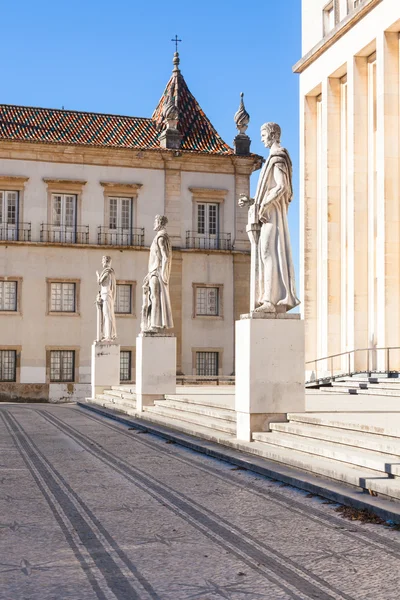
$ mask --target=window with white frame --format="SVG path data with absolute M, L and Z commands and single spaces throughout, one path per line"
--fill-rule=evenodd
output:
M 5 382 L 16 382 L 16 350 L 0 350 L 0 381 Z
M 201 376 L 217 376 L 219 368 L 219 353 L 211 351 L 200 351 L 196 353 L 196 375 Z
M 70 194 L 63 194 L 53 193 L 51 198 L 52 206 L 52 224 L 53 232 L 58 233 L 57 237 L 53 241 L 72 242 L 76 241 L 74 238 L 76 230 L 76 207 L 77 199 L 76 195 Z
M 76 283 L 66 282 L 50 282 L 50 312 L 76 312 Z
M 219 287 L 206 287 L 196 286 L 195 291 L 196 296 L 195 298 L 196 316 L 217 316 L 220 314 L 219 309 Z
M 0 190 L 0 231 L 0 239 L 9 240 L 13 240 L 17 239 L 18 219 L 18 207 L 19 193 L 15 191 Z
M 130 230 L 132 226 L 132 198 L 118 197 L 109 197 L 109 228 L 112 230 L 118 229 L 122 231 Z
M 124 350 L 120 352 L 120 382 L 127 381 L 131 381 L 131 376 L 132 356 L 132 352 Z
M 219 227 L 219 207 L 218 203 L 210 203 L 197 203 L 197 234 L 213 237 L 211 236 L 217 236 Z
M 115 314 L 132 314 L 132 284 L 117 284 L 116 291 Z
M 17 311 L 17 297 L 18 281 L 6 281 L 2 280 L 4 281 L 0 281 L 0 311 Z
M 75 351 L 71 350 L 52 350 L 50 353 L 50 382 L 74 382 L 75 366 Z

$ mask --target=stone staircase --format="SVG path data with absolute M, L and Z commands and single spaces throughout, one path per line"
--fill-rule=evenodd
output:
M 253 434 L 252 453 L 260 455 L 265 458 L 321 476 L 340 481 L 368 491 L 373 495 L 377 494 L 400 500 L 400 413 L 302 413 L 288 415 L 288 422 L 271 424 L 271 431 Z
M 344 412 L 311 412 L 288 414 L 288 422 L 271 423 L 271 431 L 254 433 L 252 443 L 241 441 L 236 438 L 236 414 L 234 410 L 234 391 L 231 387 L 224 391 L 219 387 L 197 388 L 183 388 L 178 393 L 155 401 L 154 406 L 145 407 L 144 413 L 136 412 L 135 386 L 114 386 L 86 403 L 96 405 L 152 423 L 240 450 L 320 477 L 347 484 L 358 489 L 367 490 L 373 495 L 379 495 L 400 501 L 400 397 L 398 410 L 396 397 L 389 401 L 397 406 L 389 411 L 377 412 L 380 399 L 372 397 L 367 401 L 376 407 L 369 412 L 363 411 L 358 408 L 351 409 L 351 403 L 360 403 L 356 398 L 348 401 L 349 407 Z M 376 384 L 361 378 L 353 378 L 342 381 L 339 387 L 342 395 L 349 386 L 354 386 L 358 394 L 373 389 L 376 397 L 376 385 L 383 386 L 379 388 L 381 392 L 397 392 L 400 396 L 400 381 L 393 382 L 386 380 Z
M 319 390 L 321 391 L 333 393 L 345 393 L 357 395 L 369 395 L 390 396 L 394 397 L 398 396 L 400 401 L 400 377 L 387 377 L 354 375 L 336 379 L 331 384 L 320 386 Z
M 175 429 L 187 434 L 222 443 L 231 438 L 235 440 L 236 432 L 236 415 L 234 408 L 232 388 L 229 389 L 229 393 L 218 395 L 218 400 L 213 400 L 213 394 L 203 389 L 198 390 L 202 393 L 185 393 L 184 389 L 180 395 L 167 395 L 165 399 L 155 400 L 154 406 L 145 407 L 143 412 L 139 413 L 136 409 L 136 396 L 134 386 L 115 386 L 97 395 L 95 400 L 87 399 L 86 404 L 93 404 L 157 424 Z

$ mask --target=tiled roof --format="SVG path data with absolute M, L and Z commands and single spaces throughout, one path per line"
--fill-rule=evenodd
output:
M 181 149 L 186 150 L 216 154 L 231 155 L 235 152 L 224 142 L 211 123 L 188 88 L 186 82 L 181 73 L 177 70 L 172 75 L 161 98 L 157 107 L 152 116 L 158 127 L 162 127 L 162 111 L 166 98 L 170 96 L 177 98 L 177 105 L 179 113 L 178 128 L 182 136 Z
M 162 122 L 161 112 L 165 96 L 169 93 L 172 80 L 177 76 L 179 88 L 179 118 L 178 127 L 182 135 L 181 150 L 210 154 L 227 155 L 234 154 L 233 150 L 221 139 L 189 90 L 183 77 L 178 70 L 178 74 L 173 74 L 159 103 L 152 118 L 142 118 L 54 109 L 38 108 L 8 105 L 0 105 L 0 139 L 20 141 L 133 149 L 150 150 L 160 149 L 159 138 Z

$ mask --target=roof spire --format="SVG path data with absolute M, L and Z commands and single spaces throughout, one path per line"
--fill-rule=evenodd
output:
M 178 43 L 183 41 L 182 40 L 178 38 L 177 34 L 174 36 L 176 37 L 171 39 L 171 42 L 175 43 L 175 51 L 173 61 L 174 67 L 173 71 L 175 72 L 179 72 L 179 64 L 180 62 L 178 50 Z

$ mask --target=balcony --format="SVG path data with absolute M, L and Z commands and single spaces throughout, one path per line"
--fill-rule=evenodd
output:
M 19 223 L 18 225 L 8 224 L 0 224 L 0 241 L 23 241 L 27 242 L 31 241 L 31 223 Z
M 206 250 L 232 250 L 231 237 L 231 233 L 219 233 L 215 235 L 200 234 L 193 231 L 186 231 L 186 248 Z
M 144 228 L 110 228 L 102 226 L 98 226 L 98 244 L 101 245 L 124 246 L 144 246 Z
M 48 243 L 83 244 L 89 244 L 89 226 L 80 226 L 72 227 L 58 226 L 51 224 L 46 224 L 42 223 L 40 231 L 40 242 Z

